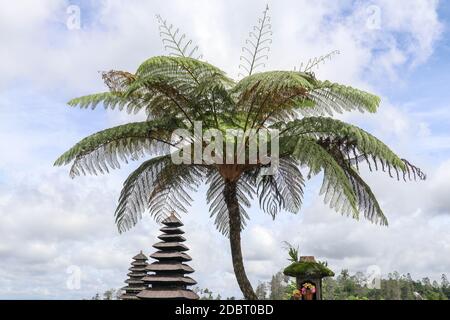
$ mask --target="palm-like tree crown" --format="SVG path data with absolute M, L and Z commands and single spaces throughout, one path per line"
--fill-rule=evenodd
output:
M 162 40 L 175 55 L 153 57 L 142 63 L 135 73 L 111 71 L 102 74 L 109 91 L 71 100 L 68 105 L 95 108 L 101 103 L 106 108 L 136 113 L 146 111 L 147 121 L 125 124 L 96 133 L 82 140 L 58 159 L 56 165 L 72 164 L 70 175 L 103 173 L 120 167 L 121 162 L 149 157 L 125 182 L 116 212 L 116 219 L 119 230 L 124 231 L 136 224 L 139 218 L 146 210 L 159 221 L 172 212 L 187 212 L 186 206 L 192 201 L 190 194 L 204 181 L 210 186 L 207 195 L 211 213 L 219 230 L 225 234 L 229 233 L 230 203 L 226 193 L 227 184 L 233 184 L 233 195 L 239 207 L 241 230 L 248 217 L 244 207 L 250 207 L 250 200 L 256 195 L 263 210 L 274 216 L 281 210 L 297 213 L 301 207 L 305 177 L 299 167 L 309 168 L 308 177 L 322 173 L 324 177 L 321 190 L 326 202 L 337 211 L 358 219 L 361 213 L 370 221 L 386 225 L 387 220 L 370 188 L 359 175 L 359 164 L 366 163 L 371 170 L 382 170 L 397 178 L 426 178 L 419 169 L 399 157 L 377 138 L 356 126 L 331 118 L 332 114 L 347 111 L 376 112 L 381 100 L 377 96 L 348 86 L 317 79 L 310 69 L 324 59 L 315 59 L 300 71 L 285 71 L 255 72 L 270 42 L 270 21 L 266 12 L 251 34 L 244 52 L 242 68 L 248 75 L 238 81 L 231 80 L 221 69 L 194 57 L 197 47 L 187 54 L 191 42 L 183 43 L 184 37 L 160 18 Z M 202 121 L 203 131 L 213 128 L 224 132 L 229 128 L 247 129 L 275 128 L 279 130 L 280 154 L 279 170 L 273 175 L 261 175 L 263 164 L 174 164 L 171 159 L 171 147 L 178 147 L 180 142 L 172 137 L 173 130 L 181 128 L 190 129 L 195 121 Z

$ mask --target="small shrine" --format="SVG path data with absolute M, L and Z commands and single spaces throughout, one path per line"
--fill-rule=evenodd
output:
M 284 274 L 296 278 L 296 283 L 297 289 L 293 295 L 293 300 L 322 300 L 322 279 L 326 277 L 330 277 L 334 276 L 334 272 L 329 269 L 325 263 L 317 262 L 313 256 L 302 256 L 298 261 L 294 262 L 286 268 L 284 270 Z
M 141 252 L 132 258 L 133 260 L 129 269 L 130 273 L 127 274 L 129 278 L 124 282 L 128 285 L 122 289 L 125 293 L 120 296 L 120 300 L 138 300 L 137 294 L 146 288 L 143 278 L 147 275 L 146 266 L 147 268 L 147 257 Z
M 198 283 L 190 277 L 185 275 L 195 272 L 192 268 L 184 262 L 192 260 L 190 256 L 184 252 L 190 250 L 182 243 L 187 240 L 181 235 L 185 233 L 180 228 L 184 224 L 173 214 L 161 222 L 165 226 L 160 229 L 163 233 L 158 237 L 161 241 L 152 246 L 158 250 L 149 257 L 158 260 L 146 266 L 147 275 L 143 278 L 146 288 L 136 295 L 140 299 L 199 299 L 198 294 L 187 288 Z

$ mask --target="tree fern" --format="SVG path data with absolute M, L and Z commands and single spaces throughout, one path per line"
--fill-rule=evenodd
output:
M 134 73 L 116 70 L 103 72 L 102 77 L 108 91 L 76 98 L 69 102 L 69 106 L 95 109 L 98 105 L 131 113 L 146 112 L 147 121 L 122 125 L 96 133 L 82 140 L 56 160 L 56 166 L 71 164 L 70 176 L 103 173 L 120 167 L 121 162 L 149 158 L 128 177 L 124 184 L 115 214 L 118 230 L 122 232 L 134 226 L 146 211 L 159 222 L 170 214 L 186 213 L 192 201 L 192 194 L 203 181 L 208 185 L 207 198 L 211 215 L 218 230 L 229 237 L 234 269 L 245 298 L 256 299 L 244 268 L 239 234 L 244 228 L 249 217 L 246 211 L 256 197 L 262 210 L 274 217 L 281 211 L 298 212 L 302 204 L 304 180 L 322 172 L 323 180 L 320 192 L 329 206 L 339 212 L 357 219 L 362 215 L 372 222 L 387 225 L 387 220 L 374 194 L 358 173 L 360 165 L 365 162 L 370 170 L 382 170 L 399 179 L 426 179 L 425 174 L 417 167 L 398 156 L 381 141 L 360 128 L 325 116 L 349 111 L 376 112 L 381 100 L 373 94 L 344 85 L 317 79 L 312 70 L 338 52 L 334 52 L 311 60 L 297 71 L 282 71 L 256 72 L 262 67 L 270 49 L 272 31 L 267 9 L 250 34 L 242 53 L 240 67 L 242 79 L 236 82 L 215 66 L 200 60 L 197 47 L 174 27 L 158 16 L 163 43 L 170 56 L 152 57 L 143 62 Z M 263 169 L 272 164 L 255 163 L 234 164 L 208 163 L 175 165 L 171 158 L 171 147 L 180 148 L 185 141 L 172 136 L 174 129 L 191 129 L 195 121 L 201 121 L 204 131 L 213 129 L 223 133 L 231 129 L 253 129 L 254 133 L 264 128 L 278 129 L 280 146 L 279 169 L 272 176 L 262 175 Z M 306 177 L 302 176 L 301 167 L 310 171 Z M 250 141 L 247 136 L 243 146 L 248 150 Z M 238 158 L 240 149 L 234 151 L 234 159 Z

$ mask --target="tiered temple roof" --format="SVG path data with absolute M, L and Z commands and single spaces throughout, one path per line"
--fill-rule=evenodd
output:
M 179 228 L 184 225 L 174 214 L 162 221 L 164 226 L 160 230 L 164 233 L 158 237 L 161 241 L 152 246 L 158 250 L 158 251 L 149 256 L 157 261 L 147 265 L 146 270 L 151 273 L 144 277 L 143 280 L 148 287 L 137 295 L 139 299 L 198 299 L 198 295 L 188 288 L 188 286 L 196 285 L 196 281 L 185 275 L 195 272 L 192 268 L 184 263 L 191 260 L 191 257 L 184 252 L 189 250 L 182 242 L 186 241 L 182 235 L 184 232 Z
M 130 277 L 125 281 L 128 285 L 121 289 L 126 292 L 121 295 L 120 299 L 125 300 L 137 300 L 137 294 L 146 288 L 143 278 L 147 275 L 146 266 L 147 268 L 147 258 L 142 252 L 133 257 L 133 261 L 129 269 L 130 273 L 126 274 Z

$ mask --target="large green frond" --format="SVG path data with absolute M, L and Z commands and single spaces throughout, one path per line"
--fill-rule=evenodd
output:
M 119 203 L 115 213 L 116 219 L 116 223 L 120 232 L 126 231 L 135 225 L 142 216 L 142 214 L 146 211 L 159 222 L 173 213 L 187 213 L 186 207 L 190 205 L 193 200 L 190 195 L 190 192 L 195 192 L 203 177 L 204 171 L 203 167 L 178 165 L 173 164 L 170 154 L 165 156 L 154 158 L 145 162 L 129 176 L 125 182 L 119 199 Z
M 319 145 L 315 139 L 306 137 L 302 138 L 300 137 L 297 141 L 295 147 L 292 152 L 292 156 L 302 165 L 307 166 L 310 170 L 310 174 L 315 175 L 323 171 L 324 177 L 320 194 L 324 196 L 324 201 L 332 208 L 344 215 L 351 215 L 354 219 L 359 219 L 358 205 L 357 197 L 349 180 L 344 170 L 341 166 L 323 147 Z
M 154 95 L 154 100 L 148 102 L 148 111 L 158 116 L 174 110 L 191 121 L 196 120 L 201 120 L 205 122 L 211 121 L 214 118 L 215 123 L 220 113 L 231 110 L 232 101 L 227 88 L 233 85 L 233 81 L 227 77 L 223 71 L 205 62 L 190 58 L 182 57 L 154 57 L 144 62 L 137 70 L 137 79 L 128 89 L 127 93 L 132 94 L 137 93 L 141 94 Z M 160 101 L 162 95 L 164 100 Z
M 350 111 L 357 110 L 361 112 L 366 112 L 375 113 L 379 106 L 381 99 L 377 96 L 355 88 L 328 81 L 318 81 L 316 86 L 313 90 L 309 91 L 307 96 L 309 100 L 313 101 L 314 105 L 310 108 L 306 108 L 300 109 L 300 112 L 305 115 L 317 114 L 320 115 L 333 115 L 334 112 L 341 113 L 345 111 Z
M 229 234 L 229 223 L 228 210 L 224 195 L 225 183 L 223 177 L 219 174 L 217 170 L 210 170 L 208 173 L 206 182 L 209 186 L 207 193 L 207 201 L 210 206 L 210 217 L 215 217 L 214 222 L 217 228 L 223 235 L 228 236 Z M 253 186 L 245 179 L 239 179 L 236 189 L 236 195 L 238 199 L 239 207 L 239 211 L 241 215 L 241 231 L 246 227 L 246 221 L 249 217 L 245 209 L 250 207 L 250 201 L 253 197 L 254 191 Z
M 139 105 L 141 101 L 139 96 L 131 96 L 125 97 L 124 93 L 116 92 L 105 92 L 101 93 L 93 94 L 72 99 L 68 103 L 68 105 L 73 107 L 88 108 L 95 109 L 100 103 L 107 109 L 111 109 L 113 110 L 117 107 L 120 111 L 125 109 L 130 113 L 136 110 L 136 107 L 139 111 Z
M 177 78 L 180 83 L 184 81 L 194 81 L 195 83 L 209 80 L 216 77 L 225 84 L 233 84 L 232 80 L 226 76 L 225 72 L 214 66 L 206 62 L 192 58 L 186 57 L 157 56 L 148 59 L 141 64 L 137 69 L 136 76 L 140 78 L 144 78 L 148 76 L 158 77 L 159 76 L 171 78 Z
M 360 176 L 358 172 L 352 167 L 352 163 L 346 158 L 346 154 L 340 150 L 338 146 L 334 145 L 325 144 L 318 142 L 336 161 L 342 168 L 344 170 L 347 177 L 352 186 L 354 192 L 357 198 L 358 204 L 358 211 L 363 213 L 365 218 L 374 223 L 384 225 L 388 225 L 388 222 L 375 196 L 370 188 Z
M 381 141 L 372 135 L 356 126 L 332 118 L 320 117 L 310 117 L 299 120 L 294 120 L 281 127 L 282 131 L 281 136 L 287 140 L 291 139 L 294 141 L 299 137 L 312 137 L 316 139 L 322 139 L 325 144 L 328 140 L 331 144 L 333 140 L 335 143 L 340 142 L 343 146 L 348 148 L 348 151 L 355 154 L 359 152 L 364 154 L 371 158 L 383 160 L 387 164 L 399 170 L 406 170 L 405 163 L 387 146 Z
M 363 213 L 365 218 L 370 221 L 376 223 L 387 226 L 388 225 L 388 221 L 383 212 L 376 198 L 371 189 L 363 179 L 359 175 L 353 168 L 347 167 L 345 171 L 348 178 L 352 185 L 358 200 L 358 210 Z
M 269 213 L 274 219 L 280 209 L 286 210 L 293 213 L 297 213 L 300 209 L 302 203 L 304 183 L 303 175 L 299 169 L 297 161 L 290 157 L 280 158 L 278 170 L 272 175 L 261 175 L 257 177 L 257 193 L 259 196 L 259 203 L 264 212 Z
M 246 115 L 246 128 L 258 127 L 270 118 L 279 118 L 281 114 L 288 119 L 296 116 L 296 110 L 299 106 L 305 104 L 306 95 L 308 91 L 314 89 L 314 79 L 307 74 L 297 72 L 283 71 L 272 71 L 255 74 L 247 77 L 238 82 L 232 90 L 232 93 L 236 100 L 237 107 L 236 111 Z
M 202 58 L 202 54 L 198 54 L 199 47 L 193 44 L 192 40 L 186 40 L 186 34 L 181 33 L 179 28 L 177 28 L 170 24 L 164 19 L 159 15 L 156 16 L 159 24 L 160 36 L 162 40 L 164 47 L 171 55 L 179 57 L 190 57 L 200 59 Z
M 269 7 L 267 6 L 263 13 L 263 16 L 258 20 L 258 24 L 253 27 L 249 34 L 249 37 L 246 41 L 245 45 L 242 49 L 242 54 L 240 58 L 241 64 L 240 62 L 239 68 L 247 75 L 252 75 L 257 68 L 265 66 L 264 60 L 268 60 L 268 55 L 272 41 L 271 37 L 272 35 L 270 19 L 271 19 L 268 15 Z M 239 75 L 243 75 L 241 72 Z
M 147 154 L 168 153 L 172 131 L 166 118 L 164 121 L 152 121 L 127 124 L 104 130 L 94 134 L 82 140 L 58 158 L 54 165 L 59 166 L 66 165 L 74 161 L 70 173 L 72 177 L 77 175 L 89 173 L 94 174 L 108 172 L 108 168 L 116 169 L 121 167 L 119 160 L 127 163 L 129 159 L 136 160 Z
M 301 72 L 308 73 L 312 73 L 315 68 L 319 68 L 320 64 L 324 64 L 327 60 L 331 60 L 335 55 L 339 55 L 341 51 L 337 50 L 333 50 L 325 55 L 320 56 L 309 59 L 306 63 L 302 62 L 300 65 L 299 70 Z

